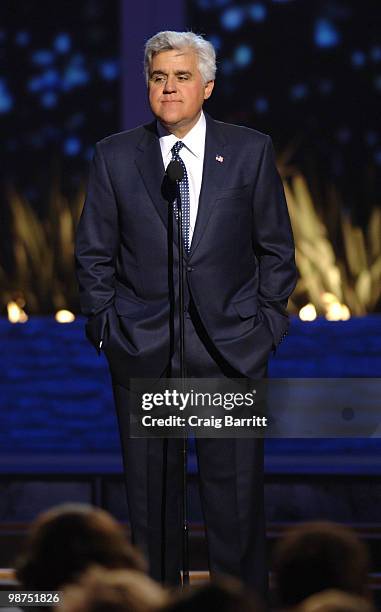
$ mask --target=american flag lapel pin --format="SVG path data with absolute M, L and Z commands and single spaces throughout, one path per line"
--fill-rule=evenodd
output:
M 221 163 L 223 163 L 224 159 L 222 155 L 216 155 L 215 159 L 217 159 L 215 160 Z

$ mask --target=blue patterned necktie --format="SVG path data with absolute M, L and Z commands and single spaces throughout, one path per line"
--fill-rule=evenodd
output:
M 182 214 L 183 236 L 184 245 L 187 253 L 189 252 L 190 244 L 190 201 L 188 177 L 186 167 L 179 153 L 184 144 L 182 141 L 177 141 L 171 149 L 172 157 L 172 161 L 178 161 L 182 166 L 184 173 L 183 179 L 179 183 L 179 188 L 181 199 Z M 178 218 L 176 201 L 174 207 L 177 220 Z

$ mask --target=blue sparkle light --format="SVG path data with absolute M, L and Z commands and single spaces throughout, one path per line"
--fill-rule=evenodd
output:
M 248 11 L 249 15 L 252 20 L 257 22 L 261 22 L 265 20 L 267 15 L 267 9 L 263 4 L 259 3 L 255 3 L 249 7 Z
M 80 140 L 76 137 L 72 136 L 66 139 L 64 143 L 64 151 L 66 155 L 70 156 L 74 156 L 76 155 L 80 152 L 81 146 Z
M 65 91 L 69 91 L 76 87 L 85 85 L 89 80 L 89 73 L 83 67 L 74 65 L 70 65 L 66 70 L 63 76 L 62 83 L 62 89 Z
M 4 42 L 6 39 L 6 32 L 4 30 L 0 30 L 0 42 Z
M 241 68 L 245 67 L 250 64 L 253 58 L 253 51 L 249 46 L 245 45 L 241 45 L 237 47 L 234 53 L 234 61 L 237 66 Z
M 29 44 L 30 40 L 30 35 L 28 32 L 24 31 L 20 31 L 16 33 L 15 39 L 15 43 L 19 46 L 26 46 Z
M 314 39 L 315 43 L 318 47 L 325 48 L 331 48 L 338 45 L 340 41 L 340 36 L 338 32 L 332 23 L 326 19 L 318 19 L 315 24 L 314 35 Z
M 68 33 L 61 33 L 56 36 L 56 37 L 53 44 L 56 51 L 61 54 L 67 53 L 70 50 L 71 46 L 71 39 Z
M 264 97 L 258 97 L 254 102 L 254 107 L 256 112 L 260 114 L 267 112 L 269 107 L 268 100 Z
M 100 73 L 103 79 L 108 80 L 114 80 L 118 77 L 119 71 L 118 64 L 116 60 L 106 60 L 102 62 L 101 63 L 99 68 L 100 72 Z
M 351 60 L 354 67 L 359 68 L 357 67 L 362 67 L 365 65 L 366 61 L 366 57 L 364 52 L 357 50 L 352 53 Z
M 58 86 L 60 82 L 60 78 L 58 73 L 57 70 L 51 69 L 50 69 L 46 71 L 41 75 L 41 83 L 43 87 L 54 88 Z
M 10 93 L 9 92 L 7 85 L 4 79 L 0 79 L 0 114 L 4 114 L 10 111 L 13 105 L 13 99 Z
M 307 86 L 302 83 L 301 83 L 294 85 L 290 90 L 290 97 L 295 100 L 299 100 L 305 98 L 308 92 Z
M 47 66 L 51 64 L 53 62 L 54 58 L 53 54 L 51 51 L 44 49 L 40 49 L 42 50 L 35 51 L 32 55 L 32 61 L 35 65 L 42 66 Z
M 57 103 L 57 95 L 53 92 L 49 92 L 49 91 L 44 93 L 41 97 L 41 104 L 46 108 L 50 108 L 54 107 Z
M 373 61 L 376 62 L 380 62 L 381 60 L 381 47 L 379 46 L 373 46 L 370 52 L 370 56 Z
M 233 7 L 224 11 L 221 17 L 221 23 L 224 28 L 228 30 L 236 30 L 242 25 L 244 17 L 243 10 L 238 7 Z

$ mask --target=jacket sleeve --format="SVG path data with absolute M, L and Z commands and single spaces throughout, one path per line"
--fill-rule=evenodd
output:
M 100 142 L 96 146 L 94 157 L 91 163 L 87 194 L 85 202 L 76 232 L 75 253 L 76 272 L 79 288 L 81 311 L 90 318 L 86 328 L 87 337 L 99 351 L 99 345 L 103 337 L 107 321 L 107 309 L 113 304 L 114 292 L 115 261 L 119 242 L 118 215 L 116 199 L 102 150 L 102 146 Z
M 282 182 L 275 164 L 275 156 L 271 138 L 267 136 L 264 146 L 253 197 L 253 241 L 254 251 L 259 263 L 259 284 L 258 291 L 261 317 L 268 325 L 272 333 L 274 341 L 274 350 L 287 332 L 289 321 L 286 309 L 288 299 L 296 284 L 297 276 L 294 243 L 289 215 Z

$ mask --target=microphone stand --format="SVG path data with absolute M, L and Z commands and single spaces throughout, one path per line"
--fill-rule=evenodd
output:
M 179 282 L 179 312 L 180 334 L 180 377 L 182 381 L 183 390 L 184 392 L 184 383 L 186 375 L 185 362 L 185 325 L 184 308 L 185 304 L 184 293 L 184 284 L 183 255 L 184 251 L 183 244 L 183 224 L 182 209 L 179 182 L 179 178 L 176 181 L 176 188 L 177 194 L 176 199 L 178 218 L 177 231 L 178 239 L 178 249 L 179 255 L 178 260 Z M 182 553 L 183 585 L 189 585 L 189 539 L 188 518 L 187 505 L 188 507 L 187 490 L 187 457 L 188 443 L 187 434 L 185 431 L 183 439 L 183 467 L 182 494 L 183 498 L 182 509 L 183 514 L 182 519 Z
M 185 378 L 186 374 L 185 359 L 185 324 L 184 309 L 185 301 L 184 297 L 185 293 L 184 288 L 184 271 L 183 222 L 181 196 L 179 182 L 184 178 L 184 169 L 178 160 L 172 160 L 167 167 L 166 174 L 171 184 L 176 186 L 177 233 L 178 241 L 178 265 L 179 287 L 179 307 L 180 355 L 180 378 L 182 382 L 182 392 L 185 388 Z M 188 442 L 186 430 L 183 439 L 183 462 L 182 495 L 182 556 L 183 586 L 189 584 L 189 545 L 187 489 L 187 456 Z

